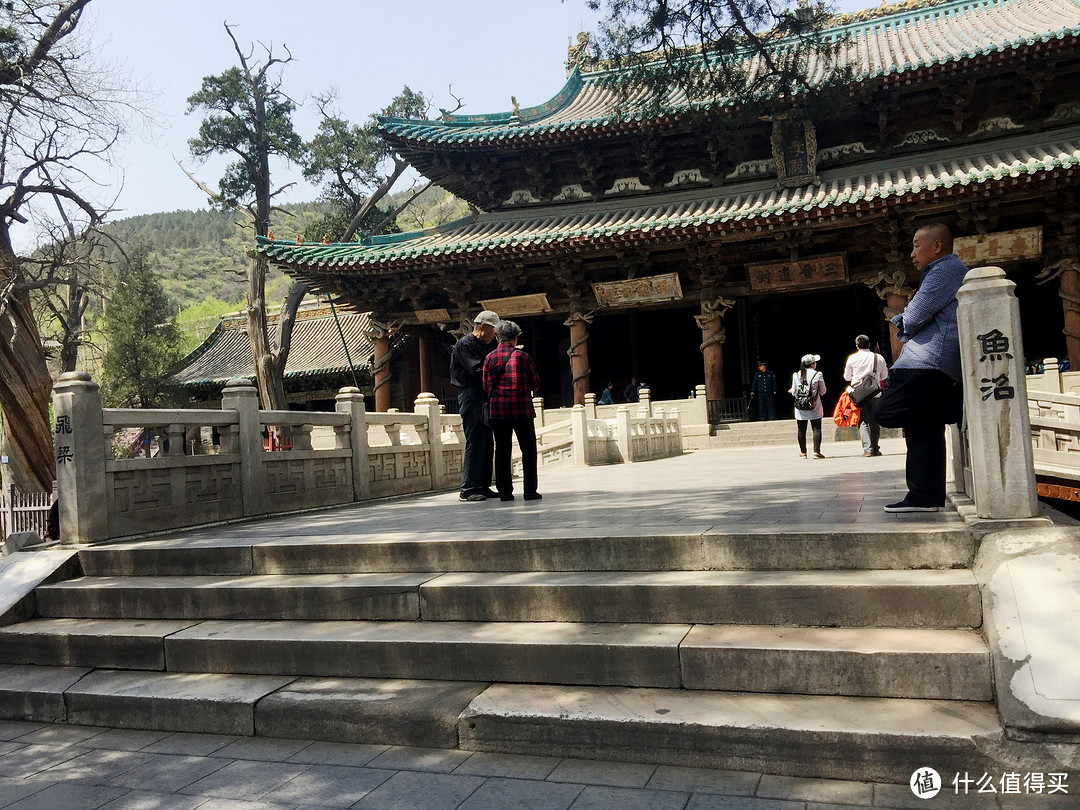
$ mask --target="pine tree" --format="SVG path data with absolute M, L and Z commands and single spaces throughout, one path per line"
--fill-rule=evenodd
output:
M 116 290 L 108 302 L 104 331 L 108 345 L 103 364 L 103 400 L 107 406 L 151 408 L 163 404 L 162 381 L 170 369 L 181 358 L 181 336 L 173 315 L 174 310 L 163 288 L 146 259 L 146 249 L 137 249 L 120 267 Z

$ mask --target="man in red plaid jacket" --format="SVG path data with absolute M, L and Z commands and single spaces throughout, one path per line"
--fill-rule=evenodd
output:
M 495 327 L 495 335 L 498 345 L 486 358 L 484 364 L 484 386 L 489 398 L 490 421 L 495 443 L 495 472 L 496 488 L 502 501 L 514 500 L 511 470 L 511 434 L 515 435 L 522 455 L 524 500 L 537 500 L 542 497 L 537 491 L 536 439 L 534 422 L 535 414 L 532 397 L 539 387 L 539 381 L 533 359 L 516 345 L 522 329 L 512 321 L 502 320 Z

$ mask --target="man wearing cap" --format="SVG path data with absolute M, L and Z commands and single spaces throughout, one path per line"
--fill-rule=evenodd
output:
M 897 338 L 904 346 L 891 371 L 888 386 L 875 410 L 875 419 L 884 427 L 904 429 L 907 448 L 906 469 L 907 494 L 902 500 L 884 506 L 885 512 L 935 512 L 945 504 L 946 449 L 944 431 L 946 425 L 958 422 L 962 413 L 961 371 L 956 296 L 968 269 L 953 252 L 953 236 L 946 225 L 934 223 L 921 226 L 914 235 L 911 257 L 914 266 L 922 272 L 919 288 L 902 313 L 890 320 L 898 327 Z
M 874 410 L 880 399 L 881 385 L 888 376 L 888 367 L 883 357 L 870 349 L 870 341 L 868 335 L 860 334 L 855 338 L 856 352 L 849 356 L 845 365 L 844 378 L 854 389 L 861 383 L 872 387 L 872 392 L 855 403 L 860 409 L 858 429 L 863 448 L 863 457 L 882 456 L 879 446 L 880 428 L 874 416 Z M 859 391 L 852 391 L 852 399 L 859 395 Z
M 482 421 L 483 406 L 485 399 L 482 374 L 485 359 L 494 346 L 494 327 L 499 321 L 499 317 L 494 311 L 484 310 L 474 320 L 474 329 L 456 342 L 451 355 L 450 375 L 452 384 L 458 388 L 458 406 L 465 437 L 465 447 L 462 468 L 462 480 L 459 497 L 461 501 L 478 502 L 497 495 L 491 488 L 494 444 L 491 428 Z
M 772 420 L 776 418 L 775 410 L 776 378 L 774 372 L 768 369 L 765 360 L 759 360 L 757 364 L 758 370 L 752 379 L 750 396 L 756 403 L 759 420 Z

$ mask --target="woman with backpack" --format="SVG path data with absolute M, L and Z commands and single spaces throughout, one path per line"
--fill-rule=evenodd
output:
M 822 439 L 821 424 L 823 414 L 822 395 L 827 391 L 822 374 L 816 368 L 820 355 L 807 354 L 802 357 L 800 370 L 793 373 L 792 384 L 789 390 L 795 401 L 795 415 L 798 431 L 798 441 L 801 458 L 807 458 L 806 431 L 809 422 L 813 433 L 813 459 L 822 459 L 826 457 L 820 452 Z

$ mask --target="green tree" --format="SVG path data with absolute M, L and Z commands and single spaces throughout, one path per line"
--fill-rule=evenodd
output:
M 836 56 L 840 42 L 820 36 L 831 13 L 824 3 L 765 0 L 588 0 L 588 7 L 602 14 L 595 54 L 617 70 L 609 74 L 608 83 L 618 91 L 625 114 L 655 114 L 682 95 L 690 109 L 703 110 L 747 102 L 791 104 L 820 92 L 824 86 L 844 83 L 847 75 Z M 577 59 L 589 59 L 586 43 L 581 42 Z
M 93 201 L 93 173 L 108 165 L 108 154 L 125 128 L 131 97 L 117 77 L 99 68 L 78 31 L 88 0 L 55 1 L 19 0 L 0 4 L 0 408 L 3 412 L 2 452 L 11 459 L 3 468 L 4 483 L 13 482 L 22 490 L 50 490 L 55 468 L 48 408 L 52 384 L 30 296 L 36 290 L 67 285 L 71 292 L 62 310 L 71 314 L 71 327 L 78 329 L 85 302 L 83 277 L 67 264 L 30 260 L 16 252 L 12 230 L 27 225 L 25 232 L 42 234 L 42 245 L 52 241 L 51 227 L 62 221 L 77 235 L 97 226 L 108 206 Z
M 115 291 L 110 298 L 104 322 L 104 333 L 108 347 L 103 360 L 102 397 L 107 406 L 150 408 L 162 404 L 162 382 L 169 370 L 181 357 L 181 335 L 176 323 L 173 307 L 146 258 L 146 248 L 135 248 L 119 268 Z
M 293 128 L 292 116 L 295 106 L 282 90 L 279 68 L 292 60 L 292 55 L 278 59 L 268 47 L 261 62 L 242 50 L 228 23 L 225 27 L 240 64 L 218 75 L 203 78 L 201 89 L 188 98 L 189 114 L 200 110 L 204 115 L 197 137 L 188 142 L 191 154 L 201 160 L 219 154 L 237 158 L 220 179 L 218 192 L 207 190 L 214 205 L 226 209 L 243 211 L 249 216 L 256 236 L 268 236 L 273 199 L 285 190 L 271 188 L 271 160 L 298 161 L 303 153 L 302 141 Z M 263 255 L 253 254 L 248 267 L 246 298 L 247 322 L 261 404 L 264 409 L 286 409 L 283 374 L 291 341 L 294 318 L 282 316 L 276 347 L 271 341 L 267 325 L 266 284 L 268 262 Z M 288 306 L 293 316 L 303 290 L 295 297 L 291 290 Z
M 393 151 L 378 132 L 378 116 L 372 116 L 365 126 L 351 124 L 334 109 L 335 95 L 328 93 L 315 99 L 322 116 L 316 135 L 305 147 L 304 175 L 309 181 L 322 184 L 321 200 L 331 206 L 331 212 L 313 228 L 325 227 L 324 233 L 339 242 L 351 241 L 358 232 L 364 234 L 381 233 L 391 229 L 398 213 L 430 186 L 429 182 L 407 196 L 404 202 L 387 212 L 378 208 L 409 165 Z M 387 117 L 425 118 L 429 103 L 423 95 L 406 86 L 380 114 Z M 309 233 L 308 238 L 319 238 L 323 234 Z

